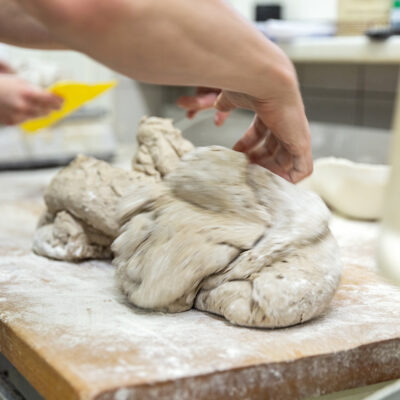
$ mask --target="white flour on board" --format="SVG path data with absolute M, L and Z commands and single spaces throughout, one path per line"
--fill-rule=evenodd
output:
M 400 337 L 400 290 L 383 282 L 374 282 L 373 244 L 378 233 L 377 224 L 355 222 L 336 217 L 332 221 L 332 229 L 340 244 L 346 267 L 343 282 L 329 310 L 321 317 L 306 324 L 280 330 L 265 330 L 234 327 L 220 318 L 196 311 L 174 314 L 150 313 L 130 307 L 114 284 L 114 269 L 109 263 L 93 261 L 79 264 L 52 261 L 32 254 L 30 250 L 30 240 L 41 205 L 40 198 L 10 202 L 0 196 L 0 319 L 8 326 L 28 332 L 26 340 L 52 357 L 62 360 L 57 367 L 101 389 L 102 382 L 113 382 L 118 385 L 161 381 L 268 362 L 291 359 L 330 352 L 333 347 L 339 351 L 380 340 Z M 382 359 L 391 355 L 382 353 Z
M 271 331 L 256 330 L 234 327 L 219 319 L 196 311 L 169 315 L 149 313 L 130 307 L 114 285 L 113 267 L 104 262 L 89 262 L 78 265 L 51 261 L 34 255 L 29 252 L 12 251 L 0 259 L 1 319 L 7 323 L 28 325 L 37 335 L 44 338 L 52 337 L 52 348 L 66 352 L 77 347 L 100 349 L 106 358 L 107 354 L 120 353 L 135 349 L 135 364 L 122 355 L 116 364 L 106 365 L 99 369 L 94 365 L 82 363 L 74 371 L 92 381 L 120 374 L 131 374 L 138 378 L 167 379 L 225 369 L 235 364 L 244 365 L 251 362 L 276 361 L 286 352 L 285 356 L 295 358 L 299 350 L 307 356 L 307 346 L 312 344 L 313 351 L 324 353 L 332 340 L 342 343 L 343 349 L 350 348 L 356 343 L 367 343 L 381 339 L 400 336 L 400 291 L 383 283 L 354 285 L 349 283 L 344 283 L 330 309 L 323 317 L 306 324 L 286 329 Z M 9 313 L 4 305 L 9 297 L 23 299 L 23 305 L 18 312 Z M 275 353 L 270 351 L 276 347 L 278 342 L 287 350 Z M 212 354 L 214 364 L 210 365 L 206 354 Z M 43 346 L 48 346 L 48 340 L 43 340 Z M 148 365 L 141 361 L 152 360 Z M 341 293 L 346 293 L 345 298 L 340 298 Z

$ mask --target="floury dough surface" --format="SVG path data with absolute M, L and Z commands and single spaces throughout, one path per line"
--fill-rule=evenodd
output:
M 182 155 L 193 149 L 191 143 L 182 138 L 180 131 L 173 127 L 171 120 L 151 117 L 142 119 L 137 134 L 138 149 L 134 159 L 132 172 L 114 167 L 107 163 L 90 157 L 78 156 L 72 163 L 57 174 L 46 190 L 44 197 L 47 209 L 46 213 L 42 217 L 34 237 L 33 250 L 38 254 L 51 258 L 71 261 L 75 261 L 93 258 L 111 258 L 110 245 L 118 234 L 119 226 L 116 210 L 118 202 L 125 192 L 136 183 L 142 181 L 150 182 L 160 180 L 166 174 L 176 167 Z
M 118 283 L 132 304 L 142 308 L 170 312 L 184 311 L 193 307 L 223 316 L 234 324 L 257 327 L 282 327 L 304 322 L 322 313 L 329 303 L 339 283 L 341 268 L 337 245 L 328 228 L 329 211 L 318 196 L 291 184 L 259 166 L 250 165 L 245 155 L 220 147 L 194 148 L 168 120 L 157 118 L 142 119 L 137 136 L 138 150 L 133 160 L 132 171 L 126 171 L 89 157 L 80 156 L 53 179 L 45 194 L 47 210 L 42 217 L 34 239 L 34 252 L 51 258 L 76 261 L 91 258 L 114 258 Z
M 337 245 L 328 228 L 330 213 L 320 198 L 289 183 L 261 167 L 249 164 L 245 155 L 220 147 L 199 148 L 183 157 L 178 167 L 161 182 L 139 184 L 121 200 L 120 214 L 122 226 L 121 233 L 112 246 L 118 281 L 132 304 L 143 308 L 169 312 L 185 311 L 193 307 L 224 316 L 227 320 L 238 325 L 261 327 L 283 327 L 306 321 L 320 314 L 328 305 L 338 286 L 341 270 Z
M 33 248 L 36 253 L 57 259 L 66 260 L 75 260 L 91 258 L 110 258 L 110 244 L 117 234 L 119 226 L 116 217 L 116 209 L 118 201 L 126 190 L 138 179 L 132 172 L 113 167 L 107 163 L 90 157 L 78 156 L 71 164 L 59 172 L 47 188 L 44 196 L 47 211 L 39 223 L 39 227 L 35 234 Z

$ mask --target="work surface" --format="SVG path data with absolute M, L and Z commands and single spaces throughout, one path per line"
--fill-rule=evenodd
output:
M 43 190 L 52 173 L 44 171 L 26 174 L 10 173 L 0 175 L 0 328 L 0 350 L 10 360 L 41 394 L 50 399 L 228 399 L 239 398 L 262 399 L 296 399 L 400 377 L 400 290 L 382 281 L 375 273 L 374 255 L 378 226 L 372 223 L 353 222 L 337 217 L 333 218 L 331 227 L 339 242 L 345 267 L 341 286 L 328 311 L 321 317 L 303 325 L 277 330 L 248 329 L 236 327 L 217 317 L 196 311 L 172 315 L 145 312 L 128 305 L 114 284 L 112 267 L 109 263 L 93 261 L 79 264 L 52 261 L 33 255 L 30 250 L 32 234 L 43 205 L 41 198 Z

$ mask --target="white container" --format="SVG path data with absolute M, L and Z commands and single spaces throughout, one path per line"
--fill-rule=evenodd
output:
M 396 118 L 394 126 L 394 134 L 392 150 L 392 170 L 389 184 L 387 189 L 383 222 L 382 229 L 378 251 L 378 261 L 380 269 L 384 276 L 394 283 L 400 285 L 400 104 L 396 104 L 395 112 Z M 400 91 L 400 83 L 398 89 Z

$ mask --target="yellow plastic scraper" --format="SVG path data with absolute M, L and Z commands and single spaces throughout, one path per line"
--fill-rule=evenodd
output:
M 51 92 L 62 97 L 64 101 L 62 108 L 59 110 L 51 112 L 50 114 L 44 117 L 33 119 L 21 124 L 21 128 L 28 133 L 33 133 L 40 129 L 48 127 L 59 121 L 78 109 L 87 102 L 93 99 L 116 85 L 117 81 L 111 81 L 93 84 L 90 84 L 73 81 L 59 81 L 47 89 Z

